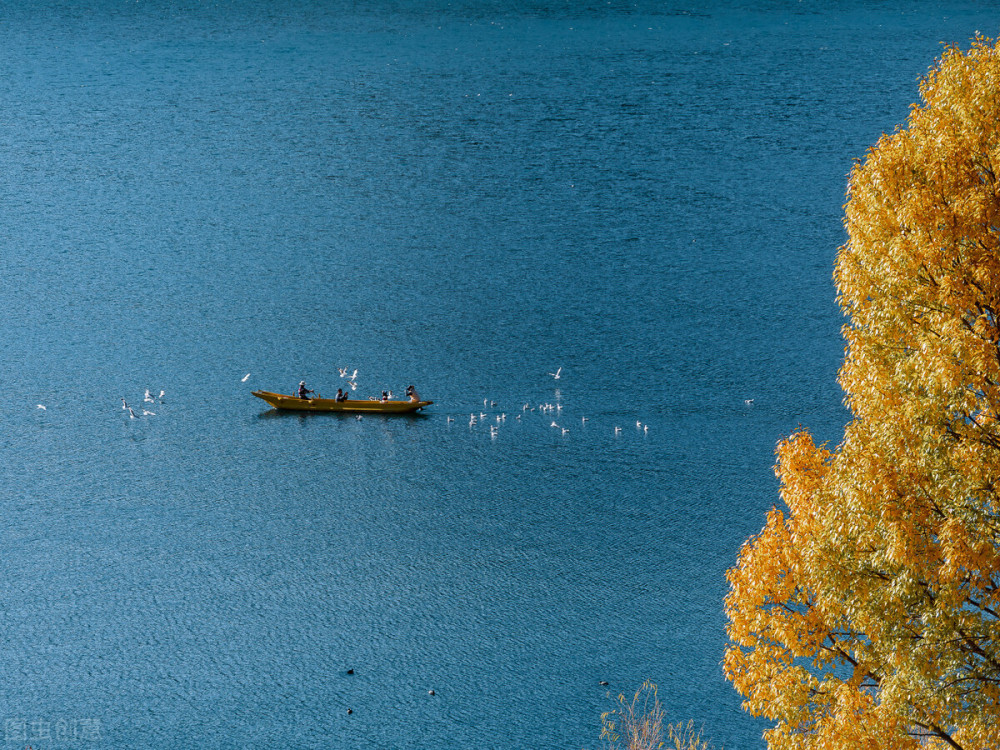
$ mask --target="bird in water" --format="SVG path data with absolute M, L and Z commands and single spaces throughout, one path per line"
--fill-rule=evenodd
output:
M 127 410 L 128 408 L 128 406 L 124 398 L 121 399 L 122 403 L 122 408 L 123 410 Z
M 551 376 L 556 380 L 560 379 L 561 375 L 561 367 L 559 367 L 555 373 L 547 373 Z
M 144 398 L 144 402 L 154 403 L 154 399 L 151 394 L 148 388 L 145 391 Z
M 132 408 L 128 406 L 128 410 L 130 418 L 131 419 L 137 419 L 138 417 L 134 412 Z
M 37 409 L 44 410 L 46 410 L 46 406 L 42 405 L 43 404 L 38 404 L 37 407 Z
M 144 409 L 142 412 L 143 417 L 144 416 L 155 416 L 155 413 Z

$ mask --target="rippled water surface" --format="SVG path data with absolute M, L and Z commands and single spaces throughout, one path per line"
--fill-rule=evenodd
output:
M 759 749 L 762 724 L 746 716 L 723 676 L 725 571 L 778 495 L 771 467 L 774 443 L 801 424 L 835 442 L 846 419 L 834 377 L 843 350 L 831 276 L 847 170 L 881 134 L 900 123 L 942 41 L 966 44 L 975 31 L 997 32 L 988 3 L 718 3 L 422 2 L 90 3 L 7 3 L 0 14 L 0 310 L 0 567 L 0 715 L 7 747 L 595 748 L 608 696 L 656 681 L 669 719 L 694 721 L 728 750 Z M 358 396 L 414 385 L 435 404 L 419 417 L 283 416 L 249 395 L 254 387 L 287 392 L 302 378 L 327 396 L 344 384 L 337 367 L 357 368 Z

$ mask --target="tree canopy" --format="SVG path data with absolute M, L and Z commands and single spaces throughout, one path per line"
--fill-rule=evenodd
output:
M 851 171 L 845 208 L 846 244 L 839 249 L 835 273 L 841 307 L 847 317 L 845 360 L 838 377 L 852 418 L 835 450 L 817 445 L 806 431 L 779 443 L 776 467 L 784 509 L 772 508 L 760 533 L 746 542 L 729 576 L 727 676 L 745 699 L 745 709 L 774 722 L 765 735 L 771 750 L 946 747 L 971 750 L 996 748 L 1000 731 L 1000 305 L 1000 45 L 978 36 L 967 51 L 949 47 L 920 84 L 921 102 L 912 106 L 905 126 L 882 138 Z

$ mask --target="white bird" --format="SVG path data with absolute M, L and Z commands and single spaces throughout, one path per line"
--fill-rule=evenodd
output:
M 356 390 L 357 386 L 355 382 L 349 380 L 348 383 L 350 386 L 352 391 Z
M 357 376 L 358 371 L 356 368 L 350 376 L 349 376 L 348 380 L 355 380 Z
M 561 373 L 561 367 L 559 367 L 555 373 L 547 373 L 551 376 L 556 380 L 560 379 Z
M 241 382 L 245 382 L 249 379 L 250 375 L 250 373 L 248 373 L 242 378 Z
M 46 406 L 39 404 L 38 403 L 37 408 L 42 410 L 46 410 Z
M 134 412 L 130 406 L 128 409 L 130 419 L 137 419 L 138 417 Z
M 145 391 L 144 398 L 144 402 L 154 403 L 154 400 L 148 388 Z
M 745 399 L 744 402 L 745 405 L 753 405 L 754 401 L 754 399 L 750 398 L 752 399 Z
M 143 417 L 144 416 L 155 416 L 155 413 L 144 409 L 142 412 Z
M 614 429 L 614 431 L 616 435 L 620 434 L 621 431 L 621 427 L 617 426 Z
M 642 428 L 642 424 L 640 420 L 639 422 L 637 419 L 636 424 L 637 429 L 641 429 Z
M 648 425 L 644 425 L 643 429 L 644 433 L 648 433 Z
M 588 418 L 584 416 L 584 417 L 581 418 L 582 423 L 584 423 L 585 424 L 588 420 Z
M 122 403 L 122 409 L 124 410 L 128 409 L 128 406 L 124 398 L 121 399 Z
M 566 428 L 562 428 L 562 434 L 564 435 L 568 433 L 570 429 Z
M 553 419 L 550 426 L 553 428 L 559 428 L 559 426 Z
M 338 368 L 338 372 L 339 372 L 341 378 L 347 377 L 346 376 L 347 372 L 347 368 Z
M 360 421 L 362 419 L 362 415 L 358 414 L 360 415 L 356 415 L 356 420 Z
M 161 390 L 158 397 L 159 398 L 162 400 L 165 395 L 165 391 L 163 390 Z M 249 372 L 248 375 L 249 377 Z M 244 380 L 246 379 L 245 377 Z
M 448 416 L 446 421 L 449 423 L 453 422 L 454 421 L 453 417 L 449 416 Z

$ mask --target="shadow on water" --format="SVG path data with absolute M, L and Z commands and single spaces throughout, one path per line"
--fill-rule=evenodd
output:
M 427 419 L 432 415 L 419 412 L 414 412 L 391 414 L 344 412 L 302 411 L 270 409 L 258 413 L 256 418 L 261 420 L 293 418 L 305 419 L 310 418 L 326 418 L 344 420 L 356 420 L 359 415 L 365 418 L 380 418 L 384 420 L 409 420 L 416 421 Z

